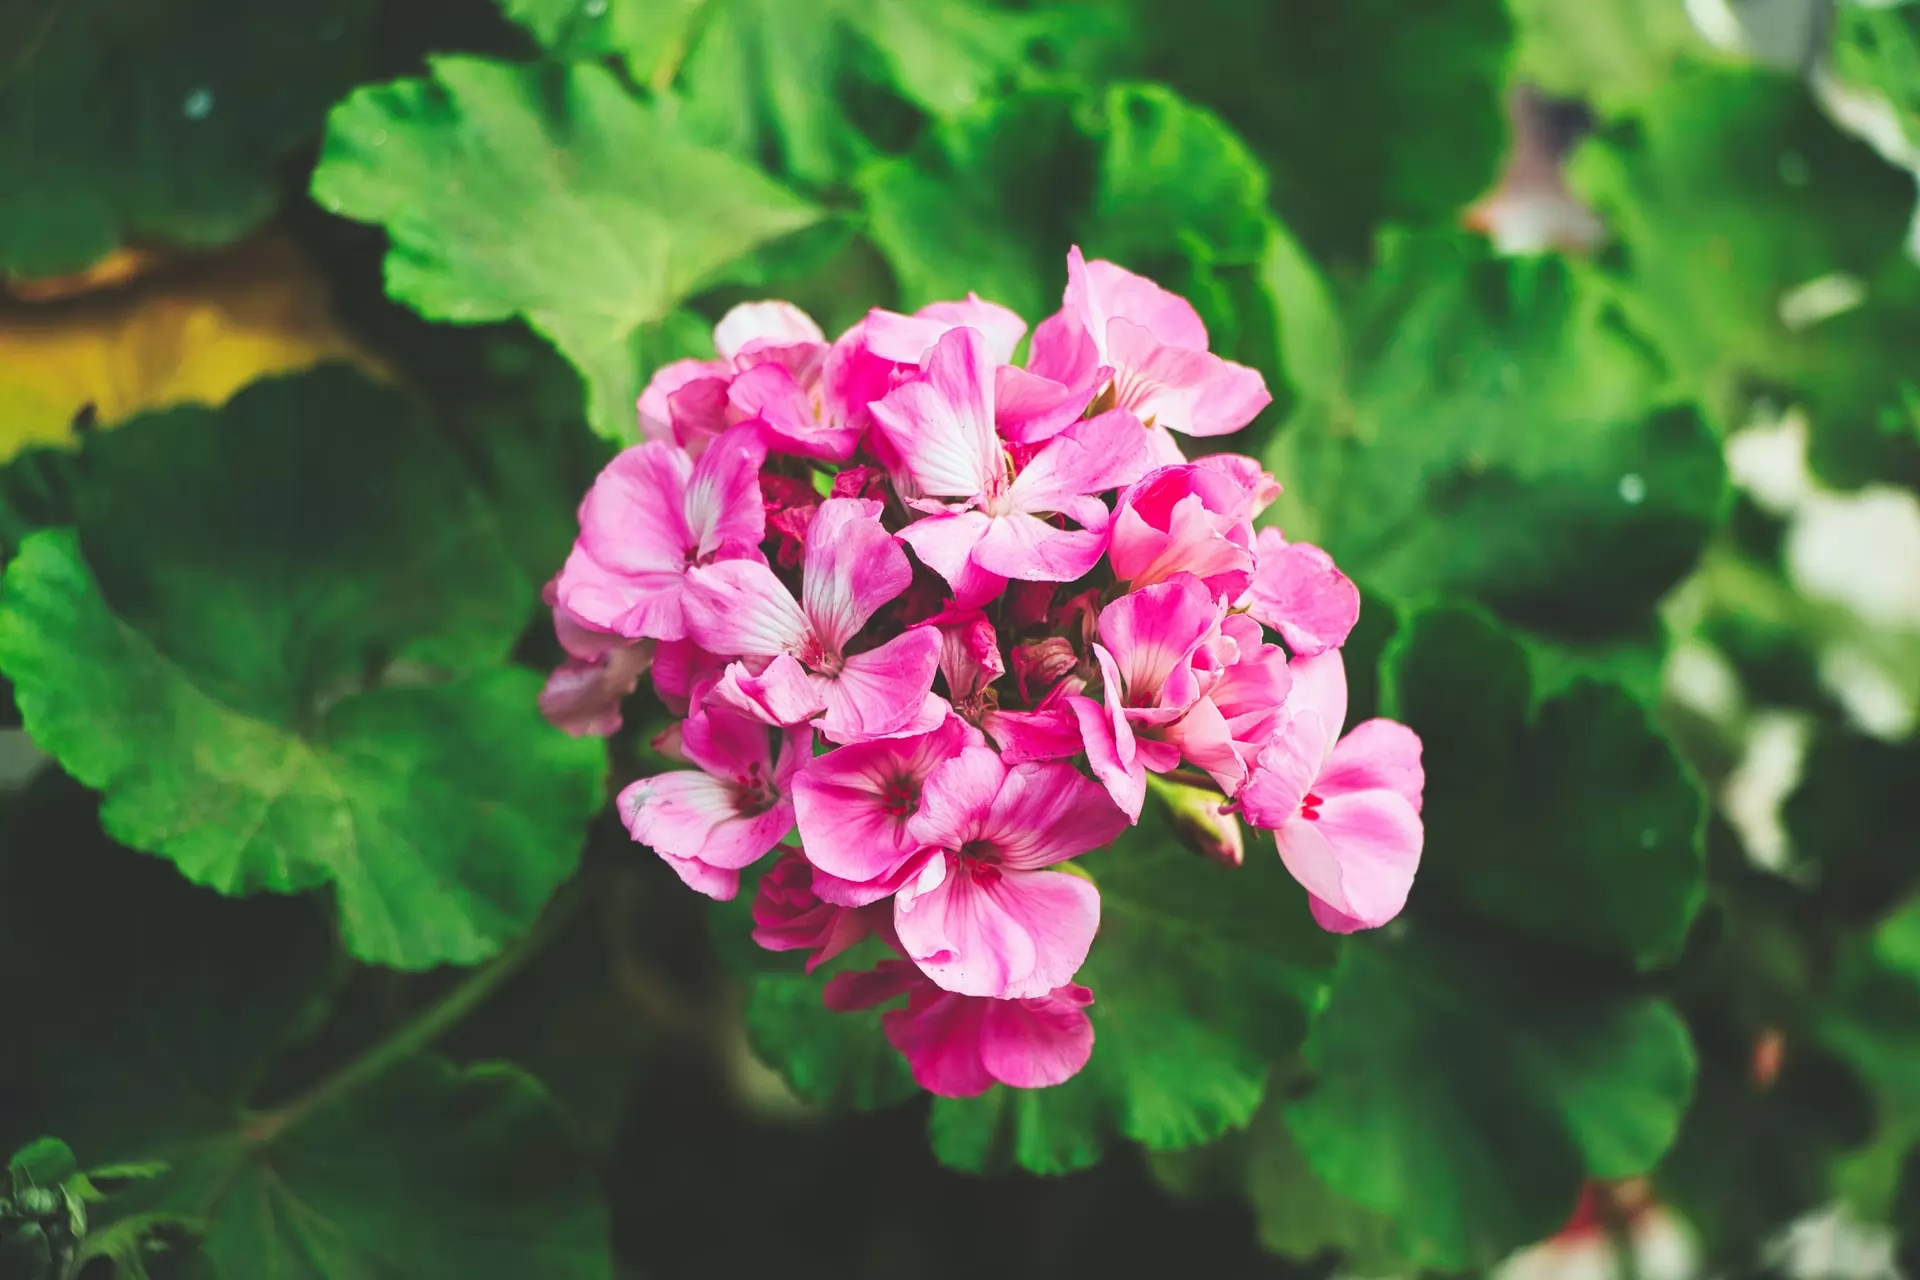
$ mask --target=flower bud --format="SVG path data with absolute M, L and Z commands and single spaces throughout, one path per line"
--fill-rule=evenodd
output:
M 1224 797 L 1216 791 L 1170 782 L 1156 775 L 1148 774 L 1148 787 L 1168 805 L 1175 829 L 1192 850 L 1224 866 L 1237 867 L 1244 863 L 1244 835 L 1237 814 L 1223 811 Z

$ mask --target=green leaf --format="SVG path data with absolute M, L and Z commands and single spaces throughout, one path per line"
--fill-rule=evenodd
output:
M 90 827 L 88 806 L 46 803 L 8 833 L 7 858 L 0 860 L 7 919 L 0 951 L 11 964 L 64 947 L 59 986 L 41 1003 L 9 1009 L 13 1027 L 32 1044 L 25 1071 L 13 1074 L 40 1125 L 67 1135 L 90 1163 L 163 1160 L 165 1171 L 128 1185 L 95 1209 L 87 1248 L 100 1255 L 162 1223 L 184 1228 L 198 1239 L 200 1272 L 221 1280 L 439 1276 L 610 1278 L 605 1211 L 558 1111 L 533 1080 L 504 1065 L 459 1068 L 433 1057 L 407 1056 L 366 1080 L 304 1092 L 296 1101 L 262 1109 L 270 1057 L 309 1026 L 333 979 L 325 926 L 310 902 L 286 898 L 231 902 L 186 884 L 153 862 L 107 846 Z
M 32 534 L 0 583 L 0 658 L 33 739 L 79 779 L 107 794 L 102 820 L 118 840 L 169 857 L 189 878 L 229 894 L 334 887 L 348 948 L 365 960 L 407 968 L 481 960 L 527 927 L 576 862 L 585 824 L 601 802 L 602 745 L 561 736 L 538 715 L 536 674 L 498 666 L 533 602 L 457 459 L 390 394 L 337 370 L 251 388 L 221 412 L 182 409 L 136 422 L 94 444 L 79 495 L 79 530 Z
M 1440 225 L 1452 222 L 1461 208 L 1492 185 L 1508 132 L 1502 103 L 1513 32 L 1502 0 L 1358 0 L 1338 6 L 1312 0 L 1249 4 L 1241 0 L 1134 1 L 1128 7 L 1133 48 L 1127 69 L 1163 81 L 1222 116 L 1267 164 L 1277 213 L 1318 256 L 1363 261 L 1375 227 L 1384 223 Z
M 571 360 L 587 383 L 590 421 L 600 433 L 627 440 L 636 434 L 633 405 L 647 375 L 648 331 L 694 293 L 725 278 L 728 266 L 762 244 L 814 224 L 821 211 L 731 156 L 695 142 L 662 112 L 631 97 L 611 72 L 592 64 L 524 67 L 445 55 L 430 61 L 431 77 L 360 89 L 334 109 L 313 187 L 316 199 L 333 212 L 385 226 L 392 241 L 385 268 L 388 293 L 433 319 L 472 324 L 520 315 Z
M 771 971 L 754 973 L 748 980 L 746 1019 L 749 1042 L 758 1056 L 776 1068 L 798 1096 L 826 1107 L 871 1110 L 904 1101 L 919 1092 L 904 1059 L 886 1039 L 881 1026 L 881 1009 L 835 1014 L 821 1002 L 825 984 L 836 973 L 868 969 L 889 954 L 877 944 L 869 942 L 811 974 Z
M 1312 1262 L 1328 1251 L 1338 1251 L 1347 1272 L 1360 1275 L 1406 1275 L 1409 1261 L 1401 1254 L 1392 1221 L 1335 1194 L 1311 1169 L 1286 1123 L 1277 1085 L 1247 1130 L 1208 1147 L 1190 1151 L 1156 1153 L 1152 1159 L 1153 1173 L 1162 1185 L 1185 1197 L 1224 1193 L 1242 1196 L 1253 1212 L 1259 1239 L 1264 1248 L 1302 1262 Z
M 987 111 L 934 131 L 911 155 L 873 162 L 855 180 L 868 208 L 868 234 L 895 272 L 904 308 L 912 309 L 935 300 L 963 297 L 971 289 L 1034 320 L 1058 307 L 1074 214 L 1086 206 L 1093 162 L 1092 145 L 1074 122 L 1070 95 L 1034 92 L 1015 96 Z
M 57 1138 L 40 1137 L 16 1150 L 7 1160 L 6 1173 L 10 1188 L 15 1190 L 24 1186 L 57 1188 L 80 1172 L 72 1150 L 67 1143 Z
M 328 0 L 287 12 L 218 0 L 188 0 L 162 8 L 136 0 L 27 0 L 0 15 L 0 117 L 9 123 L 0 140 L 0 274 L 51 275 L 82 270 L 131 239 L 210 247 L 237 239 L 264 221 L 275 207 L 280 161 L 318 133 L 325 108 L 357 79 L 370 0 Z
M 1611 293 L 1634 324 L 1658 343 L 1683 394 L 1700 397 L 1718 427 L 1729 430 L 1743 423 L 1752 397 L 1770 390 L 1805 399 L 1813 416 L 1815 463 L 1833 448 L 1828 436 L 1877 435 L 1911 381 L 1906 356 L 1920 332 L 1920 274 L 1902 252 L 1913 199 L 1912 178 L 1888 165 L 1865 144 L 1844 134 L 1822 114 L 1799 79 L 1758 69 L 1708 67 L 1684 62 L 1654 91 L 1580 150 L 1570 165 L 1573 184 L 1601 215 L 1618 243 L 1604 253 Z
M 1819 867 L 1821 895 L 1853 918 L 1872 919 L 1920 888 L 1920 800 L 1912 783 L 1920 767 L 1920 739 L 1890 745 L 1834 725 L 1818 733 L 1809 745 L 1801 783 L 1786 799 L 1780 812 L 1797 857 Z M 1895 936 L 1882 942 L 1901 954 L 1900 925 L 1895 924 Z
M 1900 133 L 1909 149 L 1920 146 L 1920 9 L 1907 0 L 1891 4 L 1847 0 L 1835 6 L 1832 21 L 1832 70 L 1841 79 L 1883 97 L 1894 111 Z
M 1693 1088 L 1694 1060 L 1686 1029 L 1665 1003 L 1583 988 L 1561 973 L 1553 985 L 1532 983 L 1523 957 L 1489 954 L 1484 938 L 1468 947 L 1416 936 L 1351 944 L 1327 1007 L 1317 1019 L 1305 1053 L 1318 1078 L 1312 1092 L 1286 1106 L 1286 1120 L 1309 1165 L 1337 1193 L 1394 1221 L 1403 1255 L 1423 1267 L 1450 1271 L 1490 1265 L 1515 1246 L 1547 1236 L 1567 1218 L 1585 1177 L 1624 1177 L 1649 1170 L 1671 1143 Z
M 1459 903 L 1521 933 L 1651 968 L 1677 958 L 1705 892 L 1704 799 L 1663 737 L 1650 724 L 1645 711 L 1618 687 L 1580 679 L 1544 705 L 1534 706 L 1525 653 L 1516 639 L 1477 613 L 1450 608 L 1420 614 L 1400 636 L 1386 663 L 1393 697 L 1387 709 L 1421 734 L 1426 775 L 1426 845 L 1414 905 Z
M 1712 57 L 1713 49 L 1695 28 L 1684 6 L 1667 0 L 1591 0 L 1574 6 L 1550 0 L 1507 0 L 1517 29 L 1515 75 L 1548 93 L 1584 101 L 1605 117 L 1657 91 L 1681 57 Z
M 1281 432 L 1266 459 L 1286 488 L 1273 514 L 1292 539 L 1319 542 L 1352 574 L 1403 599 L 1438 591 L 1476 595 L 1510 619 L 1564 638 L 1589 640 L 1647 628 L 1655 604 L 1696 561 L 1723 504 L 1724 470 L 1717 443 L 1689 407 L 1662 407 L 1660 362 L 1612 310 L 1583 269 L 1556 259 L 1501 260 L 1479 240 L 1452 235 L 1388 237 L 1345 326 L 1350 360 L 1342 386 L 1320 389 Z
M 1194 1147 L 1248 1123 L 1265 1093 L 1269 1064 L 1299 1044 L 1335 953 L 1335 940 L 1312 924 L 1301 892 L 1268 848 L 1250 848 L 1246 866 L 1229 870 L 1187 851 L 1156 805 L 1110 849 L 1078 860 L 1101 889 L 1102 927 L 1077 981 L 1094 991 L 1095 1049 L 1087 1068 L 1065 1084 L 1036 1092 L 997 1087 L 979 1099 L 937 1099 L 930 1130 L 936 1155 L 953 1166 L 976 1170 L 1012 1163 L 1037 1173 L 1062 1172 L 1094 1164 L 1117 1134 L 1156 1150 Z

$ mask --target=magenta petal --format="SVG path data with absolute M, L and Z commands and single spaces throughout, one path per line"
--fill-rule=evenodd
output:
M 982 745 L 969 745 L 933 769 L 921 789 L 919 811 L 908 821 L 909 836 L 919 844 L 957 850 L 980 834 L 982 817 L 988 813 L 1007 775 L 1006 765 L 994 751 Z
M 1142 811 L 1146 789 L 1145 768 L 1137 758 L 1131 729 L 1124 717 L 1111 715 L 1106 708 L 1088 698 L 1075 696 L 1067 700 L 1077 719 L 1090 765 L 1095 775 L 1107 789 L 1117 808 L 1133 822 L 1137 822 Z
M 859 499 L 835 498 L 822 502 L 808 530 L 805 551 L 802 608 L 820 645 L 837 655 L 881 606 L 900 594 L 912 581 L 912 568 L 895 538 L 880 525 L 881 503 Z
M 719 378 L 726 373 L 724 362 L 682 358 L 658 369 L 639 397 L 637 406 L 642 441 L 672 443 L 674 436 L 670 406 L 670 397 L 689 384 L 698 380 Z
M 1068 306 L 1079 306 L 1088 329 L 1097 336 L 1107 333 L 1107 320 L 1117 316 L 1145 329 L 1162 344 L 1204 350 L 1208 344 L 1208 334 L 1197 312 L 1186 300 L 1150 280 L 1107 260 L 1084 261 L 1077 246 L 1069 251 L 1069 279 L 1066 294 Z
M 1107 323 L 1106 361 L 1116 369 L 1115 380 L 1120 406 L 1159 426 L 1193 436 L 1212 436 L 1230 433 L 1246 426 L 1272 399 L 1259 372 L 1199 349 L 1167 344 L 1140 325 L 1118 316 Z
M 1009 764 L 1024 762 L 1067 759 L 1083 750 L 1082 733 L 1078 720 L 1069 708 L 1063 707 L 1031 711 L 990 710 L 982 719 L 982 727 L 1000 749 L 1003 759 Z
M 1102 610 L 1097 624 L 1102 645 L 1111 656 L 1129 705 L 1140 708 L 1178 704 L 1198 695 L 1189 665 L 1197 647 L 1216 629 L 1225 609 L 1196 577 L 1178 573 L 1166 582 L 1125 595 Z M 1118 701 L 1118 689 L 1108 691 L 1109 701 Z
M 1010 767 L 981 825 L 978 838 L 994 843 L 1001 866 L 1022 870 L 1037 870 L 1093 850 L 1112 841 L 1129 825 L 1128 817 L 1117 808 L 1105 789 L 1068 764 L 1031 762 Z
M 981 1060 L 982 1022 L 989 1007 L 1002 1002 L 978 999 L 942 992 L 914 993 L 906 1010 L 893 1010 L 883 1015 L 882 1024 L 890 1042 L 906 1059 L 917 1084 L 938 1096 L 969 1097 L 985 1092 L 995 1081 Z
M 743 662 L 730 663 L 708 694 L 710 701 L 771 725 L 786 726 L 803 724 L 822 712 L 827 707 L 826 682 L 808 672 L 797 660 L 783 653 L 777 656 L 758 674 L 751 673 Z
M 1081 577 L 1095 567 L 1106 548 L 1105 531 L 1062 530 L 1032 514 L 1016 511 L 987 520 L 983 534 L 972 549 L 972 561 L 982 569 L 1005 578 L 1032 581 L 1067 582 Z
M 884 881 L 917 853 L 922 844 L 908 832 L 908 822 L 919 809 L 922 790 L 933 770 L 958 753 L 977 735 L 962 721 L 951 718 L 936 731 L 914 737 L 883 740 L 845 746 L 813 758 L 801 769 L 793 784 L 797 821 L 808 860 L 820 871 L 847 882 Z
M 1084 1007 L 1091 1002 L 1091 993 L 1084 987 L 1069 984 L 1042 997 L 994 1002 L 985 1009 L 980 1031 L 979 1058 L 988 1073 L 1003 1084 L 1020 1088 L 1041 1088 L 1063 1083 L 1079 1072 L 1091 1057 L 1095 1032 Z
M 1015 479 L 1007 497 L 1015 509 L 1035 513 L 1067 510 L 1067 501 L 1132 484 L 1154 467 L 1148 450 L 1148 434 L 1138 418 L 1124 409 L 1116 409 L 1075 425 L 1043 445 Z
M 663 855 L 662 859 L 688 887 L 717 901 L 730 901 L 738 895 L 741 874 L 736 870 L 728 870 L 711 866 L 697 859 L 685 859 Z
M 1358 619 L 1361 604 L 1358 589 L 1335 565 L 1328 553 L 1308 543 L 1287 543 L 1277 529 L 1262 529 L 1257 544 L 1258 562 L 1246 600 L 1249 613 L 1259 621 L 1275 630 L 1297 656 L 1312 656 L 1342 646 Z
M 901 364 L 921 365 L 941 337 L 957 327 L 969 327 L 982 333 L 988 355 L 998 365 L 1010 361 L 1027 324 L 1018 314 L 1001 305 L 988 302 L 971 293 L 965 301 L 931 303 L 909 317 L 877 308 L 870 312 L 865 322 L 866 341 L 873 354 Z
M 910 886 L 895 897 L 895 926 L 905 951 L 933 981 L 948 991 L 1003 999 L 1042 994 L 1069 981 L 1084 960 L 1098 926 L 1099 898 L 1094 886 L 1082 877 L 1062 872 L 1003 872 L 981 879 L 961 861 L 954 862 L 944 880 L 927 892 L 913 893 Z
M 981 333 L 973 328 L 956 328 L 939 339 L 920 379 L 902 384 L 870 407 L 876 424 L 919 494 L 968 499 L 987 492 L 1004 472 L 1005 464 L 995 426 L 993 400 L 994 368 Z
M 1420 737 L 1407 726 L 1391 720 L 1376 718 L 1363 722 L 1339 740 L 1315 784 L 1316 793 L 1326 796 L 1372 790 L 1382 790 L 1398 794 L 1416 813 L 1420 813 L 1424 780 Z
M 808 621 L 797 602 L 768 566 L 751 560 L 732 560 L 698 567 L 687 572 L 684 603 L 690 637 L 712 653 L 764 657 L 801 650 L 809 637 Z
M 996 370 L 995 397 L 996 425 L 1007 440 L 1031 445 L 1040 443 L 1055 436 L 1079 420 L 1088 400 L 1088 389 L 1061 383 L 1011 365 L 1001 365 Z
M 1276 830 L 1293 820 L 1315 782 L 1324 757 L 1325 741 L 1331 734 L 1313 710 L 1303 710 L 1289 717 L 1271 742 L 1260 751 L 1237 798 L 1245 819 L 1257 827 Z
M 973 550 L 987 534 L 994 522 L 979 510 L 966 512 L 931 514 L 908 525 L 899 534 L 924 564 L 939 574 L 958 592 L 976 571 L 972 561 Z
M 823 682 L 824 711 L 817 725 L 834 742 L 851 743 L 908 733 L 924 732 L 944 719 L 945 705 L 927 703 L 939 662 L 941 641 L 937 628 L 913 627 L 875 649 L 847 657 L 838 675 Z

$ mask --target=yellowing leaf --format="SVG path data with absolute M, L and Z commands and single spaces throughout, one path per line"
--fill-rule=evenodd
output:
M 247 384 L 268 375 L 297 371 L 331 359 L 347 359 L 371 369 L 374 363 L 337 328 L 330 316 L 323 281 L 288 242 L 264 237 L 217 256 L 189 259 L 149 273 L 129 287 L 46 303 L 0 301 L 0 463 L 30 446 L 66 444 L 89 409 L 95 426 L 112 426 L 151 409 L 189 402 L 220 405 Z

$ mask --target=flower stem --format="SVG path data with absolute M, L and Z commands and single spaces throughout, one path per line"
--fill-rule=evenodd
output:
M 399 1062 L 422 1051 L 474 1011 L 566 927 L 586 898 L 582 881 L 576 880 L 557 896 L 531 931 L 447 992 L 444 996 L 306 1093 L 277 1108 L 250 1116 L 243 1126 L 244 1136 L 252 1143 L 266 1143 L 315 1112 L 377 1078 Z

